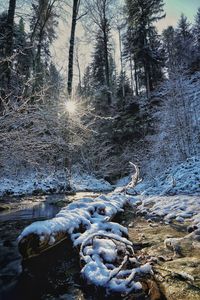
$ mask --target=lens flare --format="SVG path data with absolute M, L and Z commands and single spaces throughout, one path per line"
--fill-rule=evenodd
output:
M 66 111 L 70 114 L 74 114 L 76 111 L 76 107 L 77 109 L 76 104 L 75 102 L 70 100 L 71 101 L 67 101 L 65 107 L 66 107 Z

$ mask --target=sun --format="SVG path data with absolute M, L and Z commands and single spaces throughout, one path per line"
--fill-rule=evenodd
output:
M 71 100 L 67 101 L 65 105 L 66 111 L 70 114 L 74 114 L 76 111 L 77 107 L 75 102 Z

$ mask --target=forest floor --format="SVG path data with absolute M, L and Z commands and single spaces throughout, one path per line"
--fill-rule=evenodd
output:
M 157 284 L 158 284 L 161 290 L 168 300 L 181 300 L 186 299 L 195 300 L 199 300 L 200 290 L 200 240 L 194 245 L 193 241 L 188 236 L 187 228 L 190 222 L 180 223 L 175 220 L 169 224 L 165 223 L 161 217 L 154 221 L 147 217 L 137 213 L 137 209 L 133 210 L 127 209 L 123 215 L 121 216 L 123 225 L 128 227 L 130 241 L 146 246 L 136 251 L 136 254 L 148 257 L 153 264 L 153 268 Z M 176 250 L 166 246 L 166 240 L 172 238 L 177 239 L 179 248 Z M 155 294 L 152 295 L 152 299 L 157 299 Z

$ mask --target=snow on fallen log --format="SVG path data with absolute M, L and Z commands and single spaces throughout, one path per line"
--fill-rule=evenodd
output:
M 84 198 L 76 202 L 70 204 L 59 212 L 53 219 L 49 220 L 36 222 L 25 228 L 19 237 L 19 250 L 24 259 L 41 254 L 44 251 L 55 245 L 65 238 L 69 238 L 80 255 L 81 275 L 87 283 L 100 287 L 105 288 L 106 292 L 110 293 L 114 292 L 122 294 L 127 294 L 131 292 L 142 292 L 142 283 L 139 281 L 145 276 L 152 275 L 152 270 L 150 264 L 141 265 L 135 256 L 132 243 L 128 239 L 128 232 L 126 228 L 117 223 L 111 222 L 111 219 L 118 213 L 122 212 L 124 207 L 129 204 L 133 204 L 134 199 L 124 194 L 113 194 L 106 196 L 102 195 L 94 199 L 90 198 Z

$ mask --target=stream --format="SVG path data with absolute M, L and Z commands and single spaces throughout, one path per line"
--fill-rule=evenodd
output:
M 17 243 L 17 238 L 25 227 L 36 221 L 49 219 L 53 217 L 59 212 L 61 208 L 69 203 L 85 196 L 93 197 L 97 194 L 88 193 L 78 193 L 74 196 L 57 195 L 16 198 L 5 199 L 3 203 L 11 208 L 0 212 L 0 300 L 59 300 L 72 299 L 86 299 L 82 290 L 79 275 L 79 264 L 76 255 L 73 256 L 73 249 L 69 249 L 69 245 L 65 241 L 35 261 L 33 260 L 27 265 L 21 261 L 21 257 L 18 252 Z

